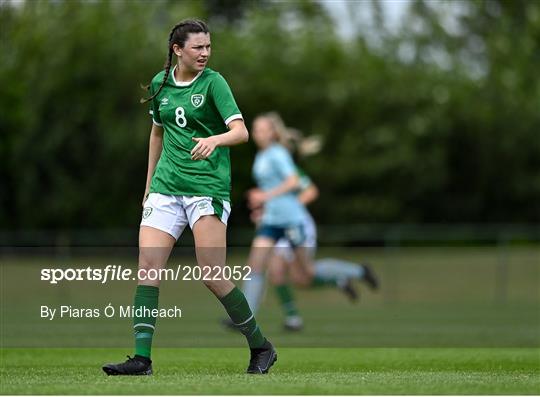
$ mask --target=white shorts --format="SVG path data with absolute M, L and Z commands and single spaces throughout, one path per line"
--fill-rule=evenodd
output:
M 168 195 L 157 193 L 150 193 L 144 204 L 142 219 L 140 225 L 153 227 L 169 234 L 177 240 L 180 236 L 188 223 L 192 227 L 202 216 L 209 215 L 216 215 L 226 226 L 231 210 L 230 203 L 223 200 L 219 200 L 204 196 L 180 196 Z
M 303 219 L 302 224 L 305 235 L 305 239 L 301 246 L 306 248 L 312 257 L 314 257 L 317 246 L 317 232 L 315 223 L 313 219 L 310 214 L 306 214 L 308 215 Z M 290 262 L 294 260 L 294 251 L 288 239 L 286 238 L 280 238 L 275 245 L 274 253 L 282 257 L 286 261 Z

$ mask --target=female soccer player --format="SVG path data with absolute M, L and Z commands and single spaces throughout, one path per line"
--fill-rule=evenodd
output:
M 230 211 L 230 163 L 228 147 L 248 141 L 248 133 L 229 86 L 221 75 L 207 67 L 211 51 L 210 34 L 207 25 L 199 20 L 184 20 L 171 29 L 168 44 L 168 56 L 164 70 L 156 75 L 149 86 L 150 97 L 141 101 L 150 101 L 153 123 L 150 135 L 148 169 L 139 236 L 139 270 L 163 269 L 175 243 L 188 223 L 193 232 L 198 266 L 224 265 L 226 252 L 226 226 Z M 274 348 L 261 332 L 243 294 L 229 279 L 203 281 L 207 287 L 222 303 L 232 321 L 246 337 L 251 351 L 248 373 L 267 373 L 277 358 Z M 135 356 L 120 364 L 106 364 L 102 369 L 109 375 L 152 375 L 151 345 L 157 319 L 149 315 L 134 318 L 135 344 Z M 154 309 L 158 307 L 159 282 L 139 277 L 134 300 L 134 308 Z
M 285 316 L 284 329 L 291 331 L 297 331 L 302 329 L 303 323 L 289 285 L 289 281 L 299 287 L 316 287 L 325 286 L 336 287 L 353 301 L 358 300 L 358 294 L 354 285 L 354 280 L 360 280 L 364 282 L 373 290 L 377 289 L 379 284 L 375 274 L 369 265 L 350 262 L 334 258 L 326 258 L 314 260 L 315 277 L 311 280 L 307 280 L 297 269 L 296 258 L 289 242 L 285 239 L 279 239 L 269 263 L 268 273 L 270 282 L 274 288 Z M 298 169 L 301 177 L 300 189 L 298 193 L 299 201 L 307 206 L 318 198 L 318 189 L 309 177 L 302 170 Z M 304 221 L 304 229 L 306 233 L 306 245 L 310 252 L 311 257 L 314 257 L 317 246 L 317 227 L 312 217 L 308 211 Z M 251 307 L 252 311 L 256 314 L 257 308 Z
M 251 280 L 244 284 L 244 291 L 252 311 L 256 311 L 264 282 L 264 271 L 270 261 L 276 242 L 283 238 L 287 239 L 294 252 L 295 283 L 305 287 L 326 284 L 341 288 L 341 283 L 347 283 L 349 279 L 356 276 L 360 278 L 358 269 L 347 266 L 325 266 L 323 272 L 313 266 L 310 251 L 313 247 L 309 247 L 306 238 L 305 220 L 311 218 L 306 209 L 299 199 L 297 193 L 300 186 L 298 171 L 286 147 L 280 143 L 286 135 L 286 127 L 277 113 L 268 113 L 258 116 L 253 123 L 253 137 L 259 149 L 253 167 L 253 173 L 259 188 L 250 192 L 249 199 L 251 208 L 263 207 L 263 214 L 252 244 L 248 263 L 252 268 Z M 284 291 L 281 300 L 290 300 L 290 292 Z
M 364 280 L 373 290 L 379 286 L 375 275 L 369 266 L 353 263 L 331 258 L 317 260 L 312 266 L 312 272 L 305 272 L 298 260 L 313 259 L 317 244 L 316 229 L 315 223 L 306 208 L 302 213 L 301 228 L 305 237 L 302 246 L 306 251 L 307 257 L 297 257 L 298 247 L 291 246 L 291 242 L 286 236 L 279 238 L 272 253 L 266 259 L 269 264 L 269 271 L 270 281 L 274 286 L 285 315 L 284 327 L 289 330 L 298 330 L 302 328 L 303 323 L 295 304 L 292 293 L 287 280 L 288 271 L 294 284 L 303 287 L 312 287 L 324 285 L 336 287 L 341 290 L 353 300 L 358 298 L 352 280 Z M 276 136 L 288 150 L 294 154 L 298 154 L 300 146 L 310 146 L 314 148 L 318 147 L 316 140 L 302 139 L 300 132 L 286 127 L 280 117 L 273 112 L 264 116 L 271 122 L 263 125 L 257 125 L 255 120 L 253 132 L 256 143 L 258 134 L 264 133 L 261 129 L 272 128 Z M 293 191 L 301 205 L 306 206 L 318 198 L 318 189 L 304 172 L 295 166 L 298 177 L 298 187 Z M 264 273 L 254 269 L 251 280 L 244 282 L 244 290 L 252 311 L 257 312 L 264 285 Z M 250 199 L 252 209 L 252 220 L 260 222 L 260 216 L 256 213 L 260 212 L 259 201 Z M 256 189 L 249 192 L 250 198 L 261 194 Z

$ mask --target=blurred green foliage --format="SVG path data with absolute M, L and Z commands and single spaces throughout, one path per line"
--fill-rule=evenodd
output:
M 320 154 L 300 161 L 320 188 L 322 195 L 312 209 L 320 223 L 389 222 L 540 222 L 540 2 L 520 0 L 510 1 L 431 2 L 411 0 L 404 16 L 406 24 L 395 32 L 383 23 L 384 7 L 378 2 L 346 2 L 352 21 L 356 9 L 371 9 L 374 23 L 367 27 L 354 22 L 347 37 L 337 34 L 341 24 L 329 15 L 328 8 L 318 2 L 208 1 L 27 1 L 23 3 L 0 3 L 1 54 L 0 65 L 0 224 L 3 229 L 83 227 L 124 227 L 138 224 L 146 172 L 147 144 L 151 124 L 146 107 L 137 101 L 145 94 L 138 85 L 147 82 L 164 66 L 169 28 L 182 18 L 196 16 L 210 21 L 213 51 L 210 67 L 222 73 L 229 82 L 249 126 L 256 113 L 277 109 L 289 125 L 324 138 L 325 146 Z M 248 224 L 243 194 L 251 185 L 251 165 L 255 151 L 252 144 L 233 148 L 233 224 Z

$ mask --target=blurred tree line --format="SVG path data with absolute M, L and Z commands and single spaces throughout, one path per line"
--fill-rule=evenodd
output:
M 384 23 L 386 10 L 380 2 L 347 2 L 350 31 L 345 37 L 337 32 L 342 26 L 321 2 L 207 1 L 58 1 L 0 2 L 1 56 L 0 63 L 0 224 L 3 229 L 100 227 L 133 227 L 139 222 L 146 171 L 148 137 L 151 124 L 146 108 L 137 101 L 145 94 L 138 84 L 147 82 L 164 66 L 169 28 L 182 18 L 195 16 L 208 20 L 213 34 L 211 67 L 226 76 L 249 126 L 256 113 L 279 110 L 288 125 L 325 138 L 322 152 L 299 162 L 321 189 L 321 196 L 312 209 L 320 223 L 382 222 L 539 222 L 540 214 L 540 2 L 522 0 L 453 2 L 410 1 L 404 16 L 405 23 L 396 31 Z M 255 152 L 252 144 L 232 148 L 234 215 L 230 224 L 248 224 L 243 192 L 252 186 L 251 165 Z M 369 27 L 354 18 L 359 9 L 370 9 Z

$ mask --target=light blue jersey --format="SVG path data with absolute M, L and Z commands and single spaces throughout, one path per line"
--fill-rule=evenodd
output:
M 253 167 L 253 175 L 259 188 L 264 191 L 268 191 L 273 189 L 282 184 L 288 177 L 297 173 L 296 167 L 288 151 L 280 144 L 274 143 L 267 148 L 259 152 L 256 156 Z M 296 225 L 301 223 L 306 215 L 305 207 L 298 201 L 296 193 L 292 191 L 285 194 L 274 197 L 265 203 L 262 220 L 262 225 L 283 226 Z

